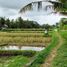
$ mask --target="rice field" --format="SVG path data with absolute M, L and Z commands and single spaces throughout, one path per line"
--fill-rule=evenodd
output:
M 44 30 L 28 30 L 28 28 L 26 32 L 26 30 L 16 30 L 4 31 L 0 31 L 0 47 L 3 46 L 14 46 L 12 45 L 16 46 L 14 45 L 22 47 L 20 46 L 37 46 L 38 48 L 38 46 L 42 47 L 43 46 L 47 46 L 49 42 L 50 44 L 51 40 L 52 37 L 51 36 L 52 32 L 49 32 L 49 34 L 50 36 L 45 37 Z M 36 52 L 35 51 L 36 54 L 35 54 L 33 53 L 35 52 L 33 52 L 29 53 L 28 54 L 28 50 L 25 54 L 23 51 L 20 52 L 16 51 L 18 52 L 14 51 L 9 52 L 11 51 L 9 51 L 5 52 L 7 51 L 1 52 L 3 51 L 0 51 L 1 55 L 8 55 L 6 56 L 0 56 L 0 67 L 23 67 L 27 65 L 25 64 L 27 64 L 33 59 L 35 55 L 38 53 Z M 34 55 L 33 57 L 29 57 L 27 56 L 31 56 L 31 54 Z M 21 55 L 20 53 L 23 52 L 21 53 L 25 55 Z
M 50 43 L 51 39 L 50 35 L 49 37 L 45 37 L 44 35 L 44 31 L 12 31 L 6 32 L 0 31 L 0 45 L 16 45 L 29 46 L 45 46 L 49 43 Z M 53 32 L 49 32 L 51 36 L 51 34 Z

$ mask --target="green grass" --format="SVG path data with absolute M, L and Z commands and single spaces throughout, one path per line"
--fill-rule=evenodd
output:
M 57 54 L 57 55 L 53 61 L 51 67 L 67 67 L 67 31 L 61 31 L 60 33 L 63 38 L 64 38 L 64 42 L 60 48 L 58 49 Z
M 27 51 L 15 50 L 0 50 L 0 67 L 23 67 L 32 60 L 33 57 L 38 53 L 40 53 L 35 51 L 31 51 L 25 50 Z
M 50 54 L 51 50 L 57 45 L 58 41 L 58 37 L 54 35 L 56 35 L 57 34 L 53 34 L 52 40 L 51 44 L 42 51 L 36 56 L 34 60 L 29 67 L 40 67 L 40 63 L 41 64 L 45 61 L 46 57 Z
M 30 58 L 29 58 L 22 56 L 12 56 L 10 57 L 0 57 L 0 67 L 24 67 L 29 61 L 30 63 Z
M 7 66 L 10 67 L 23 67 L 27 64 L 25 63 L 29 63 L 30 59 L 26 57 L 19 56 L 13 59 L 15 60 Z
M 0 67 L 24 67 L 27 63 L 31 62 L 29 61 L 39 52 L 33 51 L 24 51 L 12 50 L 6 51 L 8 50 L 0 50 Z

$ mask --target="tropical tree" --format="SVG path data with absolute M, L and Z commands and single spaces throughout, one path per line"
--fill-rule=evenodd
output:
M 0 26 L 3 26 L 5 23 L 5 18 L 0 17 Z
M 58 0 L 63 3 L 67 2 L 67 0 Z
M 37 1 L 38 0 L 34 1 L 30 3 L 29 3 L 20 9 L 20 13 L 27 12 L 25 11 L 33 10 L 32 6 L 33 8 L 33 5 L 37 4 L 38 5 L 37 9 L 38 11 L 42 9 L 43 5 L 41 4 L 44 2 L 48 2 L 54 5 L 48 5 L 44 7 L 47 11 L 48 6 L 50 8 L 51 7 L 56 8 L 54 9 L 62 7 L 63 4 L 61 3 L 64 2 L 60 0 L 56 1 L 47 0 L 43 0 L 39 1 L 41 0 Z
M 10 19 L 8 17 L 5 21 L 5 22 L 9 29 L 11 27 L 10 24 Z
M 67 14 L 67 0 L 58 0 L 54 1 L 50 0 L 43 0 L 39 1 L 41 0 L 37 1 L 38 0 L 34 1 L 30 3 L 29 3 L 20 9 L 20 13 L 22 13 L 27 11 L 34 10 L 32 8 L 34 4 L 37 4 L 38 5 L 37 10 L 39 10 L 37 11 L 42 10 L 42 5 L 43 7 L 42 3 L 43 2 L 48 2 L 53 4 L 53 6 L 51 6 L 52 7 L 54 8 L 55 12 L 53 10 L 53 13 L 58 12 L 60 12 L 62 14 Z M 43 8 L 45 8 L 47 10 L 48 7 L 50 7 L 50 6 L 50 5 L 47 6 Z

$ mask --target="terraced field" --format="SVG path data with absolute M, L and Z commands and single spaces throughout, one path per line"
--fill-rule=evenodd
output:
M 24 50 L 26 51 L 18 50 L 0 50 L 0 67 L 22 67 L 26 66 L 27 62 L 28 64 L 36 54 L 40 52 L 32 51 L 28 51 Z
M 50 31 L 48 36 L 46 38 L 45 35 L 44 30 L 40 31 L 39 30 L 33 31 L 32 30 L 24 31 L 20 30 L 22 31 L 17 31 L 13 30 L 15 31 L 0 31 L 0 47 L 9 46 L 20 46 L 18 47 L 25 46 L 32 46 L 33 48 L 33 46 L 37 47 L 35 46 L 40 47 L 49 46 L 47 45 L 51 42 L 52 36 L 52 31 Z M 35 55 L 37 55 L 37 53 L 40 53 L 38 52 L 36 53 L 35 51 L 36 54 L 34 54 L 33 52 L 29 53 L 31 52 L 28 53 L 28 51 L 24 53 L 22 50 L 21 52 L 17 50 L 18 51 L 13 50 L 15 51 L 10 50 L 12 51 L 7 50 L 9 51 L 4 51 L 6 50 L 2 51 L 0 48 L 0 67 L 22 67 L 27 66 L 25 65 L 32 61 Z
M 29 46 L 46 46 L 49 42 L 50 44 L 51 38 L 51 36 L 50 38 L 51 35 L 51 31 L 50 34 L 50 36 L 48 36 L 50 37 L 45 37 L 44 34 L 45 36 L 44 31 L 9 31 L 7 32 L 0 32 L 0 45 L 16 45 Z

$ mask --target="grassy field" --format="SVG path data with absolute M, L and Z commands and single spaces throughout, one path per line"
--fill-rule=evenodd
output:
M 28 46 L 26 45 L 37 46 L 47 46 L 44 44 L 50 43 L 51 39 L 51 37 L 47 37 L 44 36 L 44 31 L 10 31 L 8 32 L 0 31 L 0 45 L 21 45 Z M 49 35 L 51 36 L 51 33 L 53 32 L 49 32 Z
M 63 38 L 64 38 L 64 42 L 60 48 L 59 48 L 57 52 L 57 56 L 55 58 L 52 63 L 52 66 L 50 67 L 67 67 L 67 31 L 61 31 L 60 33 Z
M 30 58 L 29 57 L 19 56 L 11 56 L 9 57 L 0 57 L 0 67 L 24 67 L 29 61 L 30 63 Z
M 42 51 L 36 56 L 34 60 L 30 65 L 29 67 L 40 67 L 41 64 L 45 62 L 44 61 L 46 58 L 50 53 L 53 48 L 57 45 L 58 41 L 58 37 L 54 35 L 56 34 L 54 33 L 53 32 L 52 40 L 50 44 L 51 45 L 49 45 Z
M 13 50 L 9 51 L 5 50 L 0 50 L 0 67 L 22 67 L 26 66 L 26 64 L 30 62 L 30 59 L 31 61 L 33 57 L 38 53 L 40 52 L 32 51 L 23 51 Z

